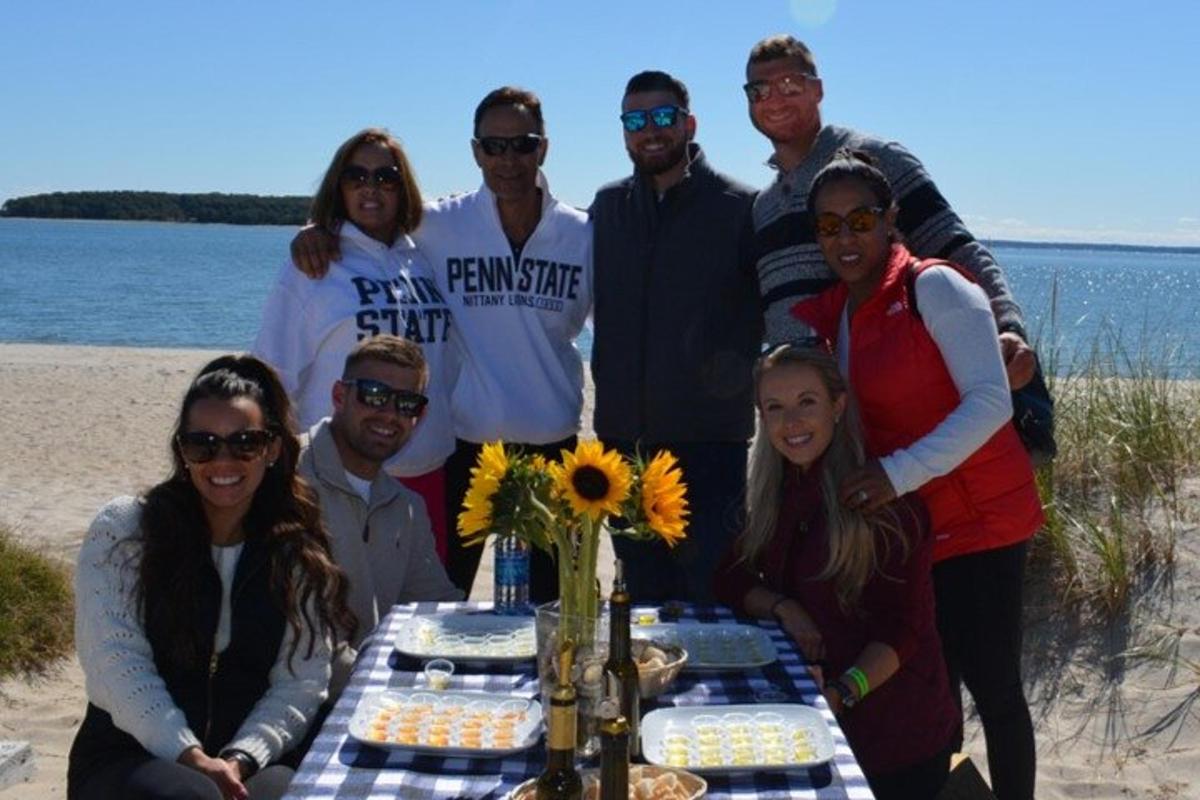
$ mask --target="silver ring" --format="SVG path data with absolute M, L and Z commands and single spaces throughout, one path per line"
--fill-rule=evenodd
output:
M 866 490 L 860 490 L 857 495 L 860 503 L 867 503 L 869 496 Z

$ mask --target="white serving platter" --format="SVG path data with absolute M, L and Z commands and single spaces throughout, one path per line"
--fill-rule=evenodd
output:
M 393 646 L 402 654 L 421 659 L 443 658 L 465 662 L 516 662 L 534 660 L 536 656 L 535 620 L 531 617 L 494 615 L 490 613 L 452 613 L 414 616 L 402 621 Z
M 540 703 L 530 699 L 479 692 L 434 692 L 418 690 L 386 690 L 366 693 L 360 700 L 349 722 L 349 735 L 365 745 L 385 749 L 450 756 L 501 757 L 525 750 L 537 743 L 541 733 L 542 711 Z M 475 728 L 472 719 L 484 719 L 481 715 L 486 709 L 488 722 L 480 724 L 479 744 L 464 740 L 464 733 Z M 513 717 L 511 741 L 498 737 L 499 721 L 507 713 Z M 438 725 L 446 726 L 445 741 L 438 738 Z M 420 710 L 426 705 L 433 706 L 427 714 Z M 387 713 L 387 721 L 381 721 L 381 715 Z
M 833 738 L 821 712 L 812 707 L 800 704 L 748 704 L 740 705 L 671 707 L 651 711 L 641 719 L 642 754 L 649 763 L 680 768 L 697 773 L 724 774 L 809 768 L 830 761 L 836 753 Z
M 688 660 L 684 667 L 685 671 L 715 672 L 758 668 L 775 662 L 779 655 L 768 631 L 760 627 L 740 624 L 685 623 L 665 623 L 631 626 L 631 637 L 637 639 L 646 639 L 681 646 L 688 652 Z

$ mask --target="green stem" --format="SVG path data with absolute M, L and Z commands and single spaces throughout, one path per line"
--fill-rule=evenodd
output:
M 578 572 L 577 587 L 582 596 L 583 615 L 590 618 L 596 617 L 599 611 L 598 598 L 595 586 L 598 551 L 598 540 L 602 525 L 595 522 L 586 514 L 582 517 L 583 531 L 582 541 L 580 545 L 580 564 Z

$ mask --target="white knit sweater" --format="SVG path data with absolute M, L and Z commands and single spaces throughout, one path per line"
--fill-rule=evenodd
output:
M 140 507 L 137 498 L 119 497 L 103 507 L 93 521 L 81 549 L 75 579 L 76 607 L 75 634 L 77 651 L 84 671 L 88 700 L 111 715 L 117 727 L 133 736 L 151 755 L 175 761 L 185 749 L 201 744 L 180 709 L 175 705 L 155 667 L 150 644 L 146 637 L 134 596 L 138 550 L 133 538 L 139 529 Z M 302 738 L 325 695 L 330 674 L 330 645 L 327 635 L 317 642 L 311 658 L 304 658 L 309 642 L 305 633 L 292 661 L 294 675 L 287 665 L 293 634 L 288 627 L 269 678 L 269 688 L 243 722 L 233 740 L 221 746 L 247 751 L 264 767 Z

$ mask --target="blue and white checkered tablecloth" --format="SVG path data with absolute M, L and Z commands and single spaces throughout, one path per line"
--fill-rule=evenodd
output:
M 445 757 L 378 749 L 361 744 L 348 735 L 348 723 L 363 694 L 390 688 L 410 688 L 420 685 L 420 663 L 397 653 L 392 646 L 403 621 L 415 615 L 491 608 L 487 603 L 422 603 L 395 607 L 385 618 L 361 654 L 350 681 L 297 772 L 285 800 L 391 800 L 450 800 L 454 798 L 501 800 L 520 783 L 541 773 L 545 757 L 544 739 L 529 749 L 501 759 Z M 779 661 L 765 667 L 741 672 L 697 674 L 685 670 L 663 696 L 642 703 L 643 713 L 658 707 L 754 703 L 765 689 L 787 697 L 773 702 L 801 702 L 820 708 L 832 731 L 837 755 L 829 766 L 786 772 L 760 772 L 735 776 L 707 775 L 710 798 L 848 798 L 870 800 L 872 793 L 842 733 L 791 640 L 775 624 L 763 622 L 778 649 Z M 459 667 L 452 679 L 451 689 L 534 698 L 539 690 L 533 662 L 513 666 L 489 664 L 486 668 Z M 686 609 L 683 620 L 710 623 L 738 621 L 727 608 Z

